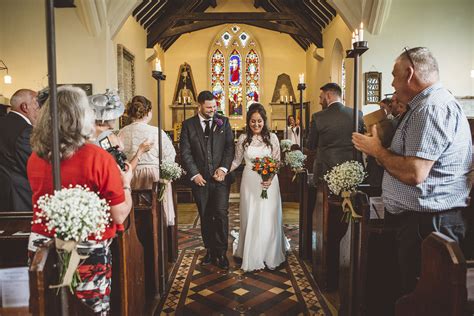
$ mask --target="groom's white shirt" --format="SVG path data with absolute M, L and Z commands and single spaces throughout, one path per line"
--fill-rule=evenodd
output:
M 212 118 L 208 119 L 204 118 L 198 111 L 198 115 L 203 132 L 205 131 L 206 124 L 205 121 L 208 120 L 212 123 Z M 223 167 L 218 167 L 223 171 L 227 174 L 228 170 L 227 168 Z M 192 182 L 197 175 L 195 175 L 190 179 Z M 212 124 L 211 127 L 212 129 Z

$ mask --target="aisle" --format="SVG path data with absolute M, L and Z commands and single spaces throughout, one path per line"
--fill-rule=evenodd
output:
M 162 315 L 172 314 L 181 315 L 324 315 L 331 315 L 327 306 L 317 286 L 310 276 L 310 272 L 297 256 L 298 230 L 297 225 L 285 225 L 285 235 L 291 239 L 292 251 L 288 253 L 288 260 L 274 271 L 266 270 L 249 273 L 243 273 L 229 251 L 230 269 L 226 272 L 212 265 L 203 267 L 198 264 L 205 253 L 201 240 L 198 221 L 188 221 L 195 224 L 179 225 L 179 242 L 180 252 L 176 266 L 172 274 L 173 282 L 170 290 L 157 311 Z M 239 222 L 238 215 L 238 203 L 231 203 L 229 208 L 230 218 L 230 229 L 238 229 Z M 230 250 L 232 240 L 228 240 Z

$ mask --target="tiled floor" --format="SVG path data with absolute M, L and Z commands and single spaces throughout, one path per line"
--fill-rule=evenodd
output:
M 285 204 L 285 234 L 291 241 L 292 249 L 287 256 L 287 261 L 275 270 L 267 270 L 245 273 L 239 269 L 239 262 L 228 253 L 231 267 L 228 272 L 211 265 L 203 267 L 199 263 L 205 251 L 202 246 L 200 235 L 199 223 L 196 219 L 196 210 L 194 205 L 180 205 L 178 218 L 180 225 L 179 240 L 180 254 L 172 276 L 173 282 L 167 296 L 160 306 L 159 312 L 162 316 L 167 314 L 176 315 L 332 315 L 317 286 L 314 282 L 306 266 L 297 256 L 298 234 L 298 212 L 296 203 Z M 230 229 L 238 229 L 239 225 L 238 210 L 238 203 L 230 202 Z M 230 237 L 229 243 L 233 242 Z

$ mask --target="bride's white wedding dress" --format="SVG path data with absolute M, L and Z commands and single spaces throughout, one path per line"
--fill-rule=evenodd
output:
M 289 243 L 283 234 L 282 219 L 282 205 L 278 178 L 276 174 L 268 190 L 268 199 L 262 199 L 260 195 L 262 190 L 261 177 L 258 173 L 252 170 L 252 159 L 270 156 L 279 161 L 280 157 L 280 148 L 278 139 L 275 134 L 271 134 L 272 149 L 263 142 L 261 136 L 253 136 L 251 143 L 244 149 L 242 145 L 246 139 L 246 135 L 241 135 L 236 145 L 235 156 L 232 164 L 231 171 L 236 169 L 245 158 L 245 166 L 242 177 L 240 192 L 240 231 L 238 235 L 233 234 L 237 239 L 237 246 L 234 250 L 234 256 L 242 258 L 242 268 L 245 272 L 265 268 L 265 265 L 272 270 L 285 261 L 285 253 L 289 248 Z

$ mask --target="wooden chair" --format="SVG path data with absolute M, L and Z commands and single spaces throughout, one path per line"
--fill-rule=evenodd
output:
M 440 233 L 434 232 L 429 235 L 422 243 L 422 258 L 421 275 L 416 287 L 413 292 L 399 299 L 396 304 L 396 316 L 443 316 L 447 315 L 454 316 L 472 315 L 474 299 L 474 268 L 467 270 L 467 264 L 459 246 L 455 241 Z

